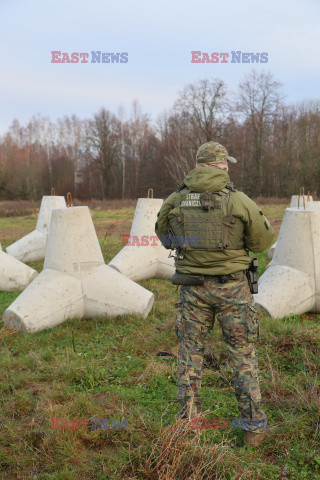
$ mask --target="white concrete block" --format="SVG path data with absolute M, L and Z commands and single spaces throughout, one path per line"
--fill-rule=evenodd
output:
M 268 259 L 271 260 L 272 260 L 274 253 L 277 243 L 276 241 L 270 248 L 268 252 Z
M 299 205 L 299 209 L 320 209 L 320 202 L 315 202 L 313 201 L 313 197 L 308 195 L 294 195 L 291 199 L 290 208 L 298 208 L 298 204 Z M 277 245 L 276 241 L 270 248 L 268 252 L 268 259 L 271 260 L 273 259 L 274 252 Z
M 290 208 L 297 208 L 302 209 L 306 208 L 307 209 L 312 206 L 313 201 L 313 197 L 309 195 L 294 195 L 291 197 Z
M 32 262 L 39 261 L 44 259 L 49 226 L 50 226 L 51 214 L 53 209 L 66 207 L 65 197 L 61 196 L 51 196 L 43 196 L 37 222 L 36 229 L 13 244 L 9 246 L 6 250 L 7 253 L 12 256 L 23 262 Z
M 320 313 L 320 210 L 315 208 L 305 210 L 290 208 L 285 211 L 274 255 L 269 267 L 259 280 L 259 292 L 255 297 L 255 302 L 273 317 L 278 318 L 294 314 L 300 314 L 308 311 Z
M 35 332 L 47 328 L 51 328 L 61 323 L 70 318 L 82 317 L 84 313 L 84 302 L 81 285 L 81 282 L 63 273 L 49 269 L 45 269 L 11 305 L 4 313 L 4 321 L 7 326 L 11 328 L 19 328 L 23 331 Z
M 143 280 L 151 278 L 171 278 L 175 271 L 174 260 L 171 256 L 169 259 L 169 250 L 165 249 L 156 235 L 154 229 L 157 218 L 157 214 L 161 207 L 163 199 L 141 198 L 138 200 L 136 209 L 130 234 L 130 243 L 134 243 L 134 239 L 138 239 L 138 243 L 147 243 L 147 245 L 127 245 L 110 261 L 109 266 L 120 272 L 127 277 L 135 281 Z
M 9 327 L 20 328 L 29 332 L 34 332 L 60 324 L 68 318 L 106 316 L 110 317 L 126 314 L 140 314 L 146 317 L 152 308 L 154 297 L 152 293 L 109 267 L 105 264 L 88 207 L 73 207 L 53 210 L 47 245 L 43 272 L 29 286 L 12 304 L 5 312 L 3 317 L 4 321 Z
M 128 279 L 120 273 L 106 265 L 100 265 L 93 270 L 92 268 L 81 282 L 85 293 L 84 297 L 86 314 L 88 316 L 113 316 L 131 314 L 139 314 L 146 317 L 152 308 L 154 299 L 151 292 Z
M 38 274 L 35 270 L 14 258 L 2 251 L 1 244 L 0 245 L 0 291 L 9 291 L 16 292 L 23 291 L 35 278 Z

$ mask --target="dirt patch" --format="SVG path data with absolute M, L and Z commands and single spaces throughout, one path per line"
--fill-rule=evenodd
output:
M 320 323 L 320 315 L 316 313 L 307 313 L 301 316 L 301 320 L 308 320 L 318 324 Z
M 9 229 L 11 228 L 4 228 L 6 229 L 1 229 L 0 234 L 0 242 L 5 242 L 9 241 L 11 243 L 21 238 L 31 232 L 34 229 L 26 228 L 15 228 Z
M 132 223 L 132 220 L 127 219 L 123 220 L 115 220 L 117 221 L 108 220 L 100 222 L 94 222 L 96 231 L 99 238 L 103 238 L 107 236 L 119 236 L 122 234 L 128 234 L 130 231 Z
M 32 383 L 27 383 L 26 386 L 28 386 L 32 394 L 32 395 L 37 396 L 41 395 L 43 393 L 47 393 L 50 389 L 51 388 L 47 385 L 41 384 L 34 382 L 30 382 Z

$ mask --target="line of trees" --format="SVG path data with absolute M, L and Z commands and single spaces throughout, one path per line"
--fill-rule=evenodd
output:
M 137 102 L 133 103 L 131 117 L 125 120 L 122 107 L 116 114 L 103 107 L 91 118 L 83 120 L 74 115 L 52 121 L 49 117 L 34 116 L 25 126 L 14 120 L 7 133 L 0 138 L 0 199 L 37 199 L 50 192 L 52 186 L 59 195 L 70 191 L 79 198 L 135 198 L 146 195 L 148 188 L 153 188 L 157 197 L 165 197 L 179 184 L 187 172 L 195 166 L 195 153 L 200 144 L 211 140 L 218 141 L 227 147 L 229 154 L 238 158 L 238 164 L 231 167 L 230 174 L 237 188 L 253 196 L 267 196 L 289 197 L 302 186 L 314 194 L 320 190 L 320 100 L 310 100 L 294 104 L 286 104 L 281 84 L 275 80 L 272 74 L 252 70 L 240 83 L 235 92 L 230 91 L 222 79 L 205 79 L 185 86 L 168 112 L 164 113 L 154 122 L 148 114 L 142 113 Z

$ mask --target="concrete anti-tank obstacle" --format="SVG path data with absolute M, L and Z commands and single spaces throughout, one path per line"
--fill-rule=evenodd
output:
M 304 207 L 307 209 L 311 207 L 312 208 L 313 201 L 313 197 L 308 194 L 309 195 L 294 195 L 291 197 L 290 208 L 296 208 L 303 209 Z
M 309 195 L 294 195 L 291 197 L 290 208 L 294 208 L 305 209 L 314 208 L 314 203 L 318 203 L 317 202 L 313 202 L 313 197 L 308 194 Z M 270 248 L 268 252 L 268 259 L 272 261 L 274 253 L 277 243 L 277 242 L 275 242 Z
M 6 252 L 10 255 L 23 262 L 33 262 L 43 260 L 45 255 L 45 251 L 52 210 L 56 208 L 61 208 L 66 207 L 65 197 L 59 196 L 51 195 L 53 196 L 43 196 L 35 230 L 8 247 L 7 247 Z
M 1 244 L 0 245 L 0 290 L 2 291 L 19 292 L 24 290 L 35 278 L 39 274 L 35 270 L 21 262 L 13 257 L 2 251 Z
M 274 255 L 274 252 L 276 248 L 277 244 L 277 242 L 275 242 L 270 248 L 267 255 L 269 260 L 272 260 Z
M 109 266 L 120 272 L 127 277 L 135 281 L 144 280 L 151 278 L 171 278 L 175 271 L 174 260 L 172 257 L 168 257 L 169 251 L 164 248 L 154 231 L 158 211 L 159 211 L 164 200 L 151 198 L 140 198 L 138 200 L 128 243 L 110 262 Z
M 256 303 L 269 315 L 274 318 L 281 318 L 294 314 L 301 314 L 307 312 L 320 312 L 320 210 L 315 208 L 306 210 L 302 209 L 288 208 L 285 212 L 281 226 L 276 248 L 273 259 L 268 268 L 259 280 L 259 293 L 254 296 Z
M 43 271 L 11 305 L 4 313 L 3 320 L 10 327 L 33 332 L 53 327 L 63 322 L 68 318 L 105 316 L 109 317 L 126 314 L 140 314 L 146 317 L 152 307 L 154 298 L 153 294 L 105 264 L 88 207 L 74 207 L 53 210 L 47 243 L 44 267 Z

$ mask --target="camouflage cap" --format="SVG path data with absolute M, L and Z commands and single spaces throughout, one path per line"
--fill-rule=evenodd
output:
M 233 163 L 237 163 L 237 160 L 233 157 L 228 156 L 228 152 L 227 152 L 226 148 L 217 142 L 210 141 L 205 143 L 199 147 L 197 151 L 196 158 L 197 163 L 227 163 L 227 161 Z

